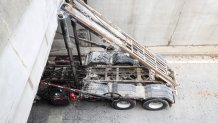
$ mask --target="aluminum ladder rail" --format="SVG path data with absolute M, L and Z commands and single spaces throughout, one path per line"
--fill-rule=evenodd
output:
M 155 78 L 150 77 L 151 80 L 158 78 L 164 81 L 168 85 L 174 87 L 178 84 L 177 83 L 174 76 L 174 72 L 172 70 L 167 64 L 165 60 L 164 60 L 159 56 L 153 53 L 148 49 L 142 46 L 136 41 L 118 28 L 118 27 L 114 25 L 100 14 L 82 1 L 80 0 L 72 0 L 72 5 L 65 2 L 62 6 L 62 10 L 68 14 L 71 18 L 76 20 L 79 23 L 85 27 L 89 29 L 109 43 L 114 43 L 119 46 L 121 50 L 125 52 L 130 54 L 130 56 L 138 60 L 142 64 L 149 68 L 150 73 L 152 73 L 154 77 Z

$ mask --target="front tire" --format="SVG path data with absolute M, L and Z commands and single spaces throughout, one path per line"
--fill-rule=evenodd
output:
M 111 106 L 115 109 L 122 110 L 126 110 L 134 108 L 136 104 L 136 101 L 134 100 L 121 98 L 120 99 L 112 101 Z
M 166 108 L 170 105 L 169 104 L 166 100 L 160 99 L 152 99 L 144 101 L 142 107 L 143 105 L 143 108 L 148 110 L 155 111 L 161 110 Z

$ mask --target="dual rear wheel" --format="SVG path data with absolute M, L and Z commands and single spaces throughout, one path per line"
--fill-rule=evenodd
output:
M 162 99 L 154 98 L 156 99 L 151 99 L 144 101 L 143 102 L 142 107 L 145 109 L 153 111 L 161 110 L 166 108 L 170 105 L 169 104 L 166 100 Z
M 168 107 L 169 105 L 168 101 L 167 101 L 163 99 L 156 98 L 152 99 L 146 100 L 142 102 L 142 107 L 147 110 L 155 111 L 164 109 Z M 129 99 L 123 98 L 119 98 L 121 99 L 114 100 L 111 102 L 111 106 L 115 109 L 121 110 L 125 110 L 134 108 L 136 105 L 136 100 Z
M 111 102 L 111 106 L 115 109 L 121 110 L 125 110 L 134 108 L 136 104 L 136 100 L 127 99 L 123 98 L 119 98 L 121 99 L 114 100 Z

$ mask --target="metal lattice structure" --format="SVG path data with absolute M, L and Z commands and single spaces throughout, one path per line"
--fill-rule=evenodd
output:
M 167 65 L 166 61 L 164 60 L 159 56 L 153 53 L 148 49 L 141 45 L 135 40 L 122 31 L 118 27 L 114 25 L 106 19 L 100 14 L 80 0 L 72 0 L 72 5 L 67 3 L 63 4 L 62 9 L 67 13 L 68 13 L 72 20 L 73 19 L 74 19 L 79 23 L 99 36 L 104 40 L 110 43 L 113 43 L 119 46 L 121 49 L 123 51 L 130 54 L 130 56 L 137 60 L 142 64 L 148 68 L 149 68 L 150 78 L 151 80 L 160 79 L 164 81 L 168 85 L 174 87 L 177 85 L 174 75 L 174 73 L 171 68 Z

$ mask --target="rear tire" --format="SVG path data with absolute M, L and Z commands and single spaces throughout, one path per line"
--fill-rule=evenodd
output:
M 144 101 L 142 107 L 143 105 L 143 108 L 148 110 L 155 111 L 161 110 L 166 108 L 170 105 L 169 104 L 166 100 L 162 99 L 155 98 L 157 99 L 152 99 Z
M 51 87 L 48 93 L 48 95 L 47 99 L 50 104 L 55 105 L 68 105 L 70 102 L 69 98 L 68 94 L 69 95 L 65 90 L 58 88 Z
M 136 101 L 134 100 L 121 98 L 120 99 L 112 101 L 111 104 L 111 106 L 115 109 L 122 110 L 126 110 L 134 108 L 136 104 Z

